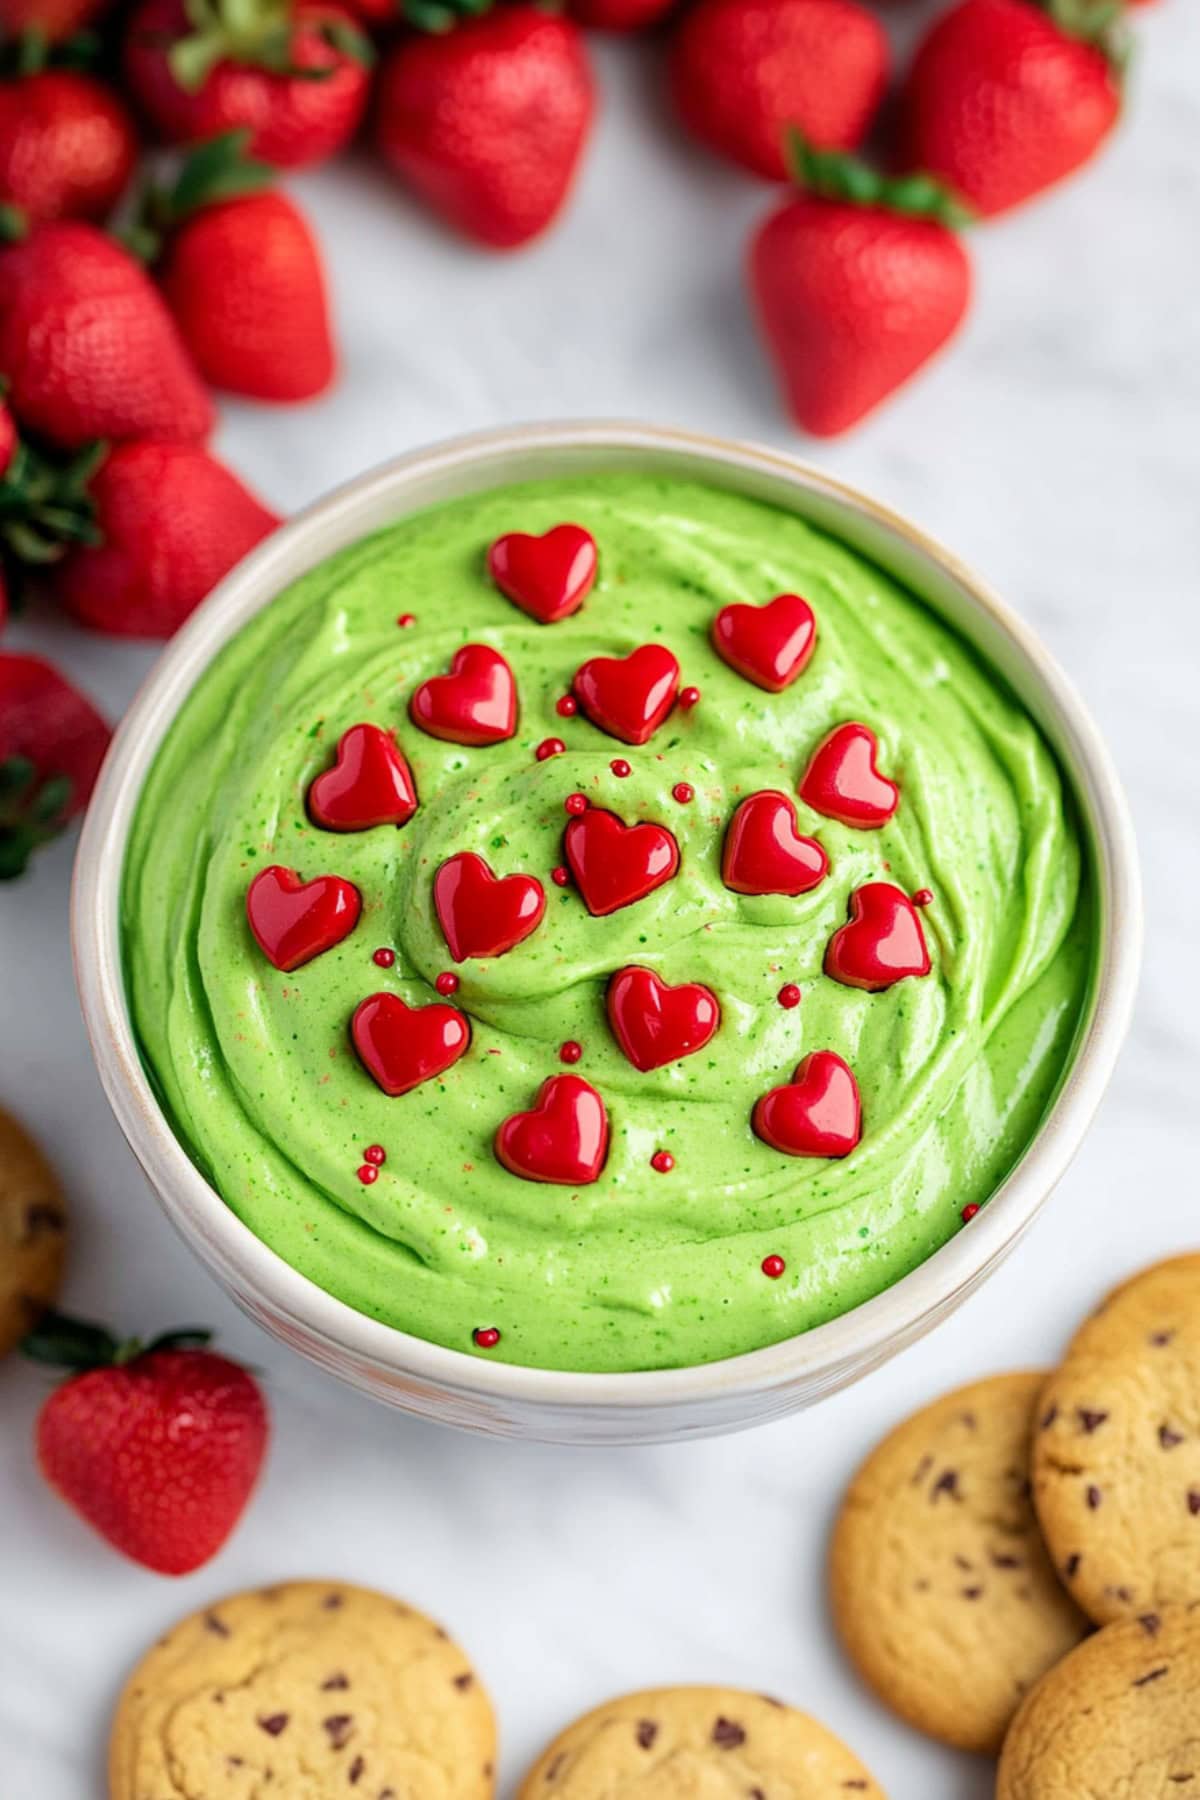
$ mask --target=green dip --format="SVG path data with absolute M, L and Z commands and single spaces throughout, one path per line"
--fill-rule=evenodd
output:
M 833 1318 L 886 1288 L 961 1229 L 963 1206 L 985 1202 L 1034 1138 L 1069 1061 L 1089 992 L 1094 940 L 1085 851 L 1062 773 L 1040 732 L 1000 679 L 922 604 L 860 555 L 778 509 L 699 484 L 616 474 L 495 490 L 416 515 L 328 560 L 276 599 L 234 638 L 201 677 L 166 736 L 141 799 L 123 872 L 124 968 L 143 1058 L 178 1139 L 235 1213 L 295 1269 L 363 1313 L 441 1345 L 528 1365 L 590 1372 L 679 1367 L 753 1350 Z M 387 989 L 424 1006 L 451 960 L 431 905 L 431 876 L 448 855 L 477 850 L 498 874 L 536 873 L 549 897 L 542 926 L 504 957 L 458 966 L 473 1042 L 446 1074 L 392 1100 L 369 1078 L 349 1043 L 349 1018 L 364 995 Z M 828 879 L 800 898 L 736 896 L 720 880 L 721 839 L 737 800 L 762 787 L 794 791 L 813 746 L 845 719 L 870 725 L 902 801 L 883 830 L 850 830 L 797 803 L 800 830 L 818 836 L 832 861 Z M 496 1162 L 492 1136 L 506 1115 L 529 1108 L 567 1039 L 583 1044 L 579 1073 L 603 1094 L 612 1128 L 601 1178 L 578 1190 L 521 1180 Z M 574 890 L 551 884 L 573 789 L 621 815 L 667 823 L 681 846 L 680 874 L 634 906 L 593 919 Z M 585 657 L 623 654 L 653 639 L 667 643 L 703 699 L 634 749 L 554 709 Z M 304 795 L 345 729 L 364 720 L 395 730 L 415 773 L 421 807 L 406 827 L 331 834 L 307 820 Z M 348 939 L 291 975 L 274 970 L 248 931 L 244 896 L 254 874 L 271 863 L 350 878 L 363 894 L 363 918 Z M 815 1048 L 835 1050 L 853 1067 L 863 1099 L 863 1142 L 843 1161 L 786 1157 L 751 1134 L 753 1102 Z M 629 962 L 712 987 L 721 1001 L 722 1027 L 703 1051 L 644 1075 L 622 1056 L 604 1015 L 606 979 Z M 877 994 L 837 984 L 821 972 L 825 948 L 858 884 L 879 878 L 935 895 L 921 915 L 934 969 Z M 424 736 L 407 718 L 409 695 L 469 640 L 501 649 L 516 674 L 522 711 L 514 739 L 474 750 Z M 587 526 L 600 546 L 600 579 L 578 614 L 544 627 L 501 596 L 484 573 L 487 546 L 505 531 L 541 532 L 566 519 Z M 808 669 L 780 696 L 761 691 L 718 660 L 707 635 L 719 606 L 803 593 L 818 617 L 818 645 Z M 366 1145 L 388 1151 L 373 1186 L 357 1178 Z M 565 739 L 567 753 L 538 762 L 533 749 L 547 735 Z M 499 1328 L 496 1348 L 475 1350 L 475 1328 Z M 804 991 L 794 1010 L 775 999 L 786 981 Z M 765 1256 L 785 1258 L 782 1278 L 764 1277 Z M 664 1148 L 676 1159 L 670 1175 L 650 1167 Z M 696 788 L 690 806 L 671 796 L 681 780 Z M 374 965 L 378 946 L 395 948 L 393 968 Z

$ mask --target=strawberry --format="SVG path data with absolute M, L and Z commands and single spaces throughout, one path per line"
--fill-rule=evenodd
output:
M 15 457 L 18 446 L 18 439 L 15 419 L 10 409 L 0 396 L 0 480 L 6 475 Z M 4 392 L 0 386 L 0 395 Z
M 102 219 L 111 211 L 130 178 L 137 153 L 136 135 L 128 112 L 116 95 L 89 75 L 71 68 L 45 67 L 45 41 L 34 38 L 22 43 L 16 78 L 0 80 L 0 204 L 18 208 L 29 221 L 69 216 Z
M 323 0 L 303 0 L 293 6 L 286 0 L 141 0 L 130 19 L 122 57 L 128 85 L 159 134 L 170 143 L 195 143 L 242 126 L 250 129 L 252 154 L 280 167 L 301 169 L 324 161 L 350 141 L 362 118 L 369 89 L 370 45 L 347 10 Z
M 107 0 L 0 0 L 0 36 L 19 37 L 28 33 L 38 33 L 49 42 L 59 43 L 82 31 L 104 10 Z
M 0 368 L 9 379 L 8 400 L 22 425 L 62 448 L 79 448 L 94 439 L 166 438 L 191 442 L 207 438 L 214 422 L 212 405 L 187 354 L 165 304 L 144 270 L 125 249 L 86 222 L 65 220 L 36 225 L 25 239 L 0 251 Z
M 888 41 L 880 22 L 856 0 L 702 0 L 681 20 L 670 49 L 669 78 L 675 106 L 686 127 L 713 151 L 773 181 L 786 179 L 784 132 L 791 125 L 820 147 L 850 150 L 862 141 L 885 92 L 889 63 Z
M 902 132 L 906 162 L 943 180 L 977 212 L 988 217 L 1012 208 L 1072 173 L 1091 158 L 1116 124 L 1121 105 L 1120 64 L 1124 49 L 1117 26 L 1118 0 L 1047 0 L 1044 7 L 1031 0 L 963 0 L 938 19 L 917 50 L 902 96 Z
M 790 410 L 803 429 L 827 437 L 847 430 L 913 374 L 949 338 L 967 310 L 971 281 L 967 256 L 951 224 L 962 221 L 960 209 L 932 179 L 915 176 L 888 181 L 862 163 L 835 152 L 815 151 L 796 136 L 791 144 L 797 176 L 806 190 L 777 208 L 758 230 L 750 249 L 749 278 L 763 333 L 778 365 Z
M 0 880 L 20 875 L 34 849 L 62 829 L 69 820 L 83 810 L 91 794 L 112 733 L 89 700 L 74 688 L 51 664 L 36 656 L 0 652 Z
M 115 447 L 88 483 L 97 542 L 77 544 L 48 573 L 53 590 L 75 619 L 93 628 L 119 636 L 168 637 L 230 569 L 280 522 L 228 468 L 198 446 L 166 443 L 132 443 Z
M 273 180 L 274 170 L 244 156 L 248 131 L 223 134 L 193 152 L 172 189 L 148 189 L 131 236 L 135 247 L 153 263 L 179 330 L 200 372 L 211 385 L 261 400 L 286 402 L 309 399 L 329 387 L 336 369 L 321 256 L 309 225 L 297 205 L 280 193 L 260 191 Z
M 216 1555 L 240 1518 L 259 1474 L 268 1438 L 268 1416 L 260 1388 L 246 1369 L 207 1348 L 211 1334 L 191 1329 L 164 1335 L 145 1347 L 136 1339 L 121 1344 L 106 1329 L 49 1314 L 23 1342 L 23 1351 L 34 1360 L 75 1371 L 43 1404 L 36 1426 L 36 1450 L 41 1472 L 60 1497 L 122 1554 L 157 1572 L 174 1576 L 192 1572 Z
M 594 106 L 593 80 L 580 29 L 569 20 L 519 1 L 466 21 L 441 35 L 412 35 L 400 41 L 385 60 L 379 83 L 375 136 L 384 159 L 449 223 L 490 248 L 507 249 L 527 242 L 547 227 L 567 198 L 590 129 Z
M 569 9 L 572 16 L 585 27 L 622 34 L 646 30 L 662 21 L 674 8 L 677 0 L 570 0 Z

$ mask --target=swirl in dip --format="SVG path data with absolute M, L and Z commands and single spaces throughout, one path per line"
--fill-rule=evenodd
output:
M 413 516 L 320 565 L 255 617 L 208 667 L 168 732 L 140 801 L 124 875 L 125 969 L 141 1051 L 177 1137 L 239 1218 L 296 1269 L 361 1312 L 441 1345 L 534 1366 L 604 1372 L 690 1365 L 765 1346 L 847 1311 L 921 1263 L 985 1202 L 1034 1138 L 1071 1056 L 1091 980 L 1093 942 L 1085 850 L 1060 768 L 1034 722 L 977 654 L 871 562 L 781 510 L 698 483 L 616 474 L 496 490 Z M 595 538 L 599 574 L 576 609 L 547 624 L 500 591 L 495 575 L 545 612 L 588 582 L 584 534 L 488 552 L 506 533 L 541 534 L 570 520 Z M 493 658 L 467 658 L 461 681 L 429 688 L 467 644 L 500 653 L 516 684 L 511 696 Z M 407 821 L 351 827 L 383 795 Z M 657 654 L 616 670 L 582 666 L 649 647 Z M 496 876 L 534 878 L 493 890 L 475 858 Z M 642 744 L 628 721 L 657 720 Z

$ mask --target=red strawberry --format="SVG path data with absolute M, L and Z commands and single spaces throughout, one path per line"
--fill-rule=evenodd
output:
M 95 439 L 159 438 L 191 443 L 207 438 L 213 424 L 213 409 L 161 297 L 140 265 L 124 249 L 90 224 L 73 220 L 42 223 L 22 241 L 0 251 L 0 368 L 9 380 L 9 401 L 21 424 L 63 448 L 78 448 Z
M 949 223 L 960 216 L 947 195 L 931 180 L 916 176 L 889 181 L 853 160 L 808 149 L 796 140 L 798 172 L 810 190 L 782 204 L 760 227 L 750 247 L 749 278 L 763 334 L 779 369 L 789 409 L 800 427 L 818 436 L 834 436 L 854 425 L 918 370 L 951 336 L 966 312 L 972 279 L 966 253 Z
M 0 652 L 0 880 L 20 875 L 33 848 L 57 833 L 67 821 L 82 811 L 91 795 L 112 731 L 93 705 L 43 659 L 28 655 Z
M 592 77 L 580 29 L 571 21 L 517 0 L 440 35 L 416 35 L 403 39 L 386 58 L 380 77 L 375 139 L 384 158 L 447 222 L 484 244 L 500 250 L 523 244 L 546 228 L 565 201 L 590 129 L 594 104 Z
M 18 37 L 31 33 L 39 33 L 50 43 L 58 43 L 78 33 L 105 9 L 105 0 L 0 0 L 0 36 Z
M 573 17 L 585 27 L 618 33 L 631 33 L 645 30 L 657 24 L 668 15 L 676 4 L 676 0 L 570 0 L 569 9 Z
M 236 1525 L 258 1476 L 269 1435 L 263 1394 L 247 1370 L 206 1348 L 209 1333 L 191 1330 L 164 1335 L 145 1348 L 136 1340 L 120 1344 L 102 1327 L 85 1325 L 51 1314 L 22 1345 L 35 1360 L 76 1370 L 44 1403 L 36 1427 L 37 1456 L 43 1475 L 60 1496 L 121 1553 L 161 1574 L 189 1574 L 216 1554 Z
M 302 168 L 326 160 L 350 140 L 362 119 L 369 87 L 370 46 L 348 11 L 322 0 L 301 0 L 295 7 L 278 0 L 142 0 L 130 18 L 122 60 L 128 85 L 158 132 L 170 143 L 196 143 L 238 127 L 251 130 L 251 153 L 283 168 Z
M 682 19 L 671 48 L 670 79 L 675 105 L 685 125 L 712 150 L 774 181 L 786 179 L 785 130 L 794 126 L 819 146 L 838 149 L 856 148 L 866 134 L 888 84 L 888 39 L 879 21 L 856 0 L 701 0 Z
M 0 83 L 0 204 L 16 207 L 32 221 L 63 217 L 103 219 L 110 213 L 132 174 L 138 143 L 130 115 L 115 94 L 91 77 L 71 69 L 48 68 Z
M 1044 7 L 1031 0 L 964 0 L 939 18 L 918 49 L 902 96 L 906 160 L 944 181 L 980 214 L 994 215 L 1016 205 L 1072 173 L 1093 155 L 1116 123 L 1121 105 L 1119 62 L 1123 47 L 1114 29 L 1114 7 L 1106 0 L 1047 0 Z
M 170 636 L 220 579 L 280 522 L 228 468 L 197 446 L 162 443 L 121 444 L 109 454 L 90 484 L 101 543 L 73 549 L 51 573 L 53 588 L 75 618 L 96 629 L 122 636 L 163 637 Z
M 273 178 L 269 166 L 245 158 L 247 132 L 225 133 L 192 154 L 172 192 L 151 192 L 143 206 L 151 225 L 145 244 L 152 257 L 159 251 L 158 233 L 166 234 L 157 273 L 178 328 L 201 374 L 213 386 L 260 400 L 280 402 L 304 401 L 324 391 L 334 379 L 335 364 L 325 280 L 319 249 L 305 217 L 291 199 L 280 193 L 259 191 Z

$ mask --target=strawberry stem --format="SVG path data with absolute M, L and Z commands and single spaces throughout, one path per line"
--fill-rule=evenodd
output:
M 971 222 L 974 214 L 945 184 L 922 172 L 889 177 L 859 158 L 843 152 L 816 148 L 793 126 L 785 133 L 785 160 L 794 181 L 802 189 L 819 197 L 865 207 L 874 207 L 926 219 L 955 229 Z
M 1130 58 L 1132 42 L 1127 26 L 1125 0 L 1039 0 L 1053 22 L 1064 34 L 1099 50 L 1119 73 L 1124 71 Z
M 171 44 L 166 57 L 175 80 L 189 94 L 200 90 L 218 63 L 227 60 L 264 69 L 282 77 L 318 81 L 330 78 L 338 64 L 299 66 L 293 60 L 294 23 L 291 8 L 284 0 L 184 0 L 186 17 L 191 30 Z M 348 22 L 331 21 L 319 29 L 328 45 L 368 67 L 373 60 L 374 52 L 367 36 Z
M 160 1335 L 147 1344 L 137 1338 L 119 1340 L 104 1326 L 51 1311 L 44 1315 L 38 1326 L 20 1342 L 21 1354 L 42 1365 L 67 1369 L 75 1373 L 103 1367 L 123 1367 L 143 1356 L 168 1349 L 185 1350 L 205 1348 L 213 1334 L 204 1328 L 188 1327 Z
M 491 9 L 492 0 L 399 0 L 400 15 L 406 23 L 423 32 L 438 35 L 447 33 L 463 20 L 482 16 Z

